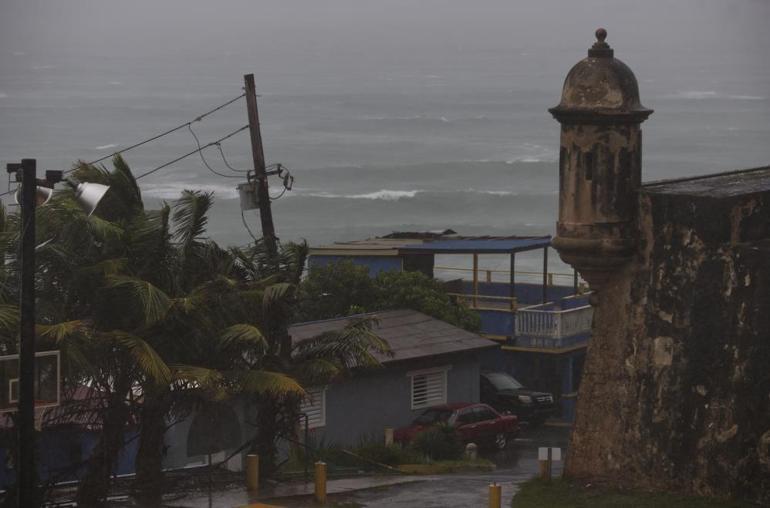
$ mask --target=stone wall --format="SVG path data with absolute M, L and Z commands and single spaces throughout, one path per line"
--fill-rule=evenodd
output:
M 601 289 L 578 401 L 577 417 L 567 464 L 567 474 L 637 487 L 667 489 L 709 495 L 747 498 L 770 504 L 770 167 L 757 170 L 648 185 L 639 193 L 636 252 L 632 261 L 614 273 Z

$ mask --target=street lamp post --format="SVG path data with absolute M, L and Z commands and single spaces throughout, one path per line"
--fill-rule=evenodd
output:
M 18 433 L 18 491 L 19 507 L 36 506 L 36 493 L 34 405 L 35 305 L 35 213 L 37 180 L 36 175 L 36 160 L 24 158 L 21 162 L 21 212 L 22 222 L 21 245 L 20 319 L 20 353 L 19 382 Z
M 38 180 L 36 174 L 36 159 L 22 159 L 20 163 L 7 164 L 7 172 L 16 174 L 16 179 L 22 186 L 16 198 L 21 208 L 21 237 L 20 256 L 21 260 L 20 289 L 19 397 L 17 422 L 18 446 L 17 476 L 18 506 L 25 508 L 38 506 L 39 500 L 36 485 L 34 409 L 35 409 L 35 247 L 35 210 L 39 200 L 42 205 L 50 198 L 53 186 L 62 180 L 63 173 L 59 171 L 47 171 L 45 180 Z M 97 184 L 79 184 L 71 179 L 67 181 L 75 190 L 76 198 L 84 207 L 89 215 L 94 211 L 99 200 L 104 196 L 108 187 Z

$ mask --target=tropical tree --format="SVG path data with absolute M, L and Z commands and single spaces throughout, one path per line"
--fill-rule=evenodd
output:
M 403 272 L 389 271 L 381 272 L 372 278 L 367 267 L 354 264 L 347 260 L 311 269 L 305 280 L 301 282 L 297 319 L 303 321 L 325 319 L 361 313 L 404 308 L 416 310 L 471 331 L 478 331 L 480 327 L 480 318 L 477 313 L 456 301 L 447 293 L 442 283 L 419 272 Z
M 387 345 L 370 332 L 370 322 L 355 323 L 342 333 L 325 335 L 300 344 L 293 344 L 287 330 L 295 314 L 297 288 L 304 268 L 307 245 L 287 244 L 276 257 L 268 256 L 261 241 L 247 248 L 223 249 L 206 237 L 207 215 L 213 202 L 212 194 L 185 190 L 173 205 L 163 204 L 159 210 L 146 210 L 137 183 L 123 159 L 116 157 L 111 168 L 78 163 L 74 176 L 80 180 L 105 184 L 111 187 L 95 214 L 87 216 L 78 208 L 70 191 L 57 192 L 49 204 L 38 209 L 37 285 L 38 289 L 38 343 L 41 349 L 58 348 L 62 353 L 65 393 L 87 385 L 88 400 L 71 401 L 67 411 L 85 416 L 101 432 L 96 447 L 87 461 L 76 499 L 83 506 L 102 506 L 108 494 L 116 461 L 128 438 L 126 428 L 138 428 L 137 480 L 135 494 L 144 507 L 158 505 L 163 489 L 163 442 L 168 423 L 188 415 L 205 401 L 245 396 L 256 408 L 258 426 L 251 445 L 262 453 L 266 472 L 274 462 L 276 439 L 293 433 L 304 386 L 328 381 L 355 368 L 377 365 L 373 351 L 387 352 Z M 16 327 L 18 215 L 0 213 L 0 247 L 10 261 L 0 268 L 0 351 L 15 353 Z

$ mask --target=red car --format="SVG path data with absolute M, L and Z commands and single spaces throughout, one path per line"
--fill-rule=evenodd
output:
M 455 403 L 429 408 L 413 421 L 410 426 L 397 429 L 394 433 L 394 441 L 407 444 L 420 432 L 434 425 L 444 423 L 456 428 L 463 442 L 467 443 L 473 442 L 479 445 L 493 446 L 501 450 L 506 448 L 509 440 L 515 438 L 519 431 L 518 417 L 511 415 L 502 415 L 486 404 L 476 403 Z

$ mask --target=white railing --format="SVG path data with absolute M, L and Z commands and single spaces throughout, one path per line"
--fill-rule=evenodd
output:
M 592 323 L 593 310 L 590 305 L 566 310 L 559 310 L 519 309 L 516 315 L 516 336 L 538 337 L 559 339 L 590 331 Z

